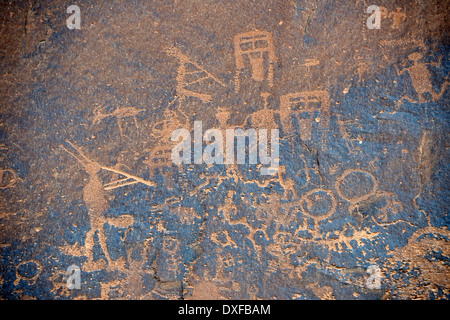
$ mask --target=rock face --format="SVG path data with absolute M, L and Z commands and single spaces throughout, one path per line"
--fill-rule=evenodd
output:
M 1 2 L 0 219 L 0 298 L 7 299 L 448 299 L 450 295 L 448 188 L 449 81 L 448 1 L 378 1 L 375 7 L 366 1 L 195 1 L 90 1 L 79 3 L 79 11 L 68 10 L 68 2 L 58 1 Z M 174 163 L 175 150 L 182 161 Z

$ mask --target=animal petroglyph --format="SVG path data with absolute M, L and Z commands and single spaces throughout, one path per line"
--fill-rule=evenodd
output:
M 358 123 L 355 120 L 351 119 L 345 119 L 344 121 L 342 116 L 338 114 L 336 114 L 338 126 L 339 126 L 339 131 L 343 139 L 344 139 L 350 154 L 356 154 L 357 150 L 361 152 L 362 152 L 361 147 L 357 146 L 354 145 L 360 142 L 362 141 L 358 138 L 353 138 L 350 134 L 348 129 L 347 128 L 346 124 L 354 124 Z
M 114 111 L 110 112 L 104 112 L 106 107 L 99 107 L 94 110 L 94 117 L 93 124 L 96 124 L 100 122 L 104 119 L 110 117 L 114 117 L 117 119 L 117 123 L 121 137 L 123 137 L 123 126 L 122 122 L 125 118 L 129 117 L 133 118 L 136 129 L 139 133 L 139 127 L 136 116 L 140 113 L 146 111 L 143 109 L 138 109 L 134 107 L 117 107 Z
M 270 32 L 262 31 L 249 31 L 251 32 L 242 33 L 235 36 L 234 41 L 234 48 L 236 65 L 235 86 L 235 91 L 239 93 L 240 87 L 240 73 L 245 67 L 245 62 L 248 57 L 251 68 L 252 77 L 254 81 L 261 82 L 266 78 L 271 88 L 273 86 L 274 64 L 276 61 L 275 49 L 272 36 Z M 268 62 L 268 69 L 266 73 L 264 66 L 265 58 Z

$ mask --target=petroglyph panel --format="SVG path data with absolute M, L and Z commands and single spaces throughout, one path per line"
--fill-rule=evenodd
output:
M 447 3 L 443 1 L 300 1 L 263 0 L 252 6 L 248 1 L 138 1 L 126 5 L 118 2 L 99 1 L 92 5 L 80 3 L 81 28 L 68 28 L 67 2 L 53 0 L 49 2 L 1 2 L 0 125 L 0 299 L 434 299 L 450 299 L 448 189 L 449 76 Z M 175 149 L 180 159 L 192 159 L 174 164 Z

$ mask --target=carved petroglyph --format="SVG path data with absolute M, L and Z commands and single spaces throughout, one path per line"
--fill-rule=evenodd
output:
M 320 187 L 321 184 L 320 173 L 316 166 L 317 162 L 312 165 L 307 163 L 308 162 L 303 153 L 300 156 L 301 161 L 303 164 L 303 168 L 297 171 L 296 176 L 301 178 L 307 182 L 303 184 L 302 183 L 301 189 L 304 189 L 306 187 L 312 186 L 317 187 L 315 188 Z
M 431 74 L 427 66 L 427 64 L 439 67 L 441 63 L 441 57 L 439 57 L 439 61 L 436 63 L 432 62 L 428 63 L 420 62 L 423 56 L 420 52 L 415 52 L 408 55 L 409 60 L 413 61 L 413 65 L 409 67 L 405 67 L 401 71 L 395 63 L 394 66 L 399 76 L 406 72 L 408 72 L 412 82 L 413 87 L 418 96 L 419 100 L 415 100 L 406 95 L 399 99 L 398 102 L 401 103 L 403 99 L 405 99 L 413 103 L 424 103 L 430 101 L 423 95 L 427 93 L 431 94 L 432 101 L 438 101 L 443 95 L 448 85 L 447 79 L 443 84 L 439 93 L 434 91 L 432 84 L 431 78 Z
M 359 56 L 355 59 L 357 62 L 357 69 L 358 79 L 358 83 L 362 82 L 364 80 L 364 76 L 368 73 L 369 69 L 369 62 L 363 57 Z
M 423 40 L 419 39 L 407 38 L 401 38 L 397 39 L 386 39 L 380 40 L 380 44 L 382 49 L 386 47 L 398 47 L 396 48 L 404 47 L 408 47 L 413 46 L 421 48 L 425 48 L 425 44 L 424 44 Z M 387 61 L 391 62 L 391 61 L 384 56 L 385 57 Z
M 270 92 L 274 86 L 275 49 L 271 33 L 262 30 L 236 34 L 234 46 L 236 93 L 241 93 L 248 84 L 253 84 L 253 91 L 240 96 L 224 94 L 220 107 L 201 114 L 210 121 L 216 120 L 221 130 L 241 128 L 276 129 L 280 121 L 288 143 L 282 145 L 282 153 L 291 160 L 280 167 L 277 176 L 255 178 L 253 166 L 233 162 L 227 167 L 208 165 L 196 167 L 188 165 L 177 167 L 171 162 L 171 152 L 175 143 L 170 140 L 171 133 L 182 126 L 191 132 L 189 124 L 198 110 L 188 117 L 181 108 L 183 103 L 192 107 L 212 102 L 218 95 L 209 92 L 210 83 L 226 87 L 222 81 L 176 48 L 166 48 L 165 52 L 177 61 L 176 95 L 166 108 L 163 116 L 150 129 L 150 138 L 144 152 L 151 176 L 159 180 L 163 175 L 167 190 L 144 194 L 144 202 L 136 187 L 122 197 L 118 194 L 128 186 L 141 184 L 144 190 L 156 184 L 130 174 L 133 169 L 121 163 L 106 167 L 84 155 L 79 148 L 69 143 L 75 151 L 63 149 L 77 159 L 89 178 L 82 185 L 83 198 L 90 220 L 83 250 L 88 256 L 87 272 L 95 270 L 93 247 L 97 248 L 97 238 L 107 262 L 107 271 L 94 274 L 88 281 L 90 285 L 100 277 L 101 298 L 127 297 L 134 299 L 145 297 L 184 297 L 186 286 L 191 289 L 193 298 L 208 297 L 220 298 L 223 292 L 242 291 L 242 296 L 255 298 L 268 297 L 280 278 L 293 282 L 291 295 L 299 284 L 308 290 L 307 296 L 313 292 L 319 298 L 330 299 L 339 294 L 339 282 L 330 287 L 324 284 L 328 278 L 321 273 L 325 265 L 337 263 L 342 269 L 353 263 L 366 263 L 368 259 L 378 259 L 379 247 L 383 260 L 384 246 L 402 241 L 390 241 L 386 226 L 402 221 L 414 225 L 397 217 L 408 214 L 394 192 L 383 191 L 375 174 L 386 175 L 382 165 L 390 159 L 378 159 L 366 153 L 372 146 L 370 141 L 359 147 L 360 139 L 351 134 L 351 125 L 369 121 L 349 120 L 338 114 L 336 132 L 330 130 L 330 94 L 337 91 L 312 90 L 311 81 L 279 98 L 280 92 Z M 94 110 L 93 124 L 116 122 L 121 137 L 135 128 L 139 132 L 143 109 L 100 107 Z M 429 73 L 422 79 L 412 79 L 421 70 L 413 68 L 422 60 L 409 56 L 415 65 L 398 73 L 410 72 L 414 87 L 421 85 L 428 90 L 417 91 L 419 102 L 426 101 L 428 92 L 434 100 L 442 97 L 446 82 L 438 96 L 431 87 Z M 331 151 L 325 146 L 319 160 L 320 149 L 303 142 L 316 140 L 319 135 L 337 138 Z M 392 29 L 400 29 L 407 16 L 400 9 L 392 13 L 383 8 L 384 18 L 392 18 Z M 374 66 L 367 58 L 358 65 L 358 82 L 364 81 Z M 16 179 L 15 173 L 4 169 L 0 173 L 0 188 L 11 187 Z M 321 62 L 317 59 L 305 59 L 298 64 L 306 69 L 305 75 L 311 75 L 311 69 Z M 358 89 L 346 95 L 346 115 L 351 114 Z M 365 208 L 373 220 L 363 218 L 364 224 L 356 224 L 352 211 L 363 212 Z M 427 157 L 429 136 L 425 132 L 420 149 L 420 161 Z M 422 184 L 433 171 L 425 164 L 419 168 Z M 133 213 L 111 218 L 106 216 L 131 208 L 136 211 L 136 221 Z M 189 284 L 190 272 L 201 272 L 203 278 Z M 227 278 L 229 289 L 219 288 L 217 277 Z M 352 160 L 367 170 L 344 167 Z M 125 252 L 115 259 L 111 247 L 115 240 L 116 251 Z M 416 237 L 417 242 L 430 244 L 422 233 Z M 107 191 L 114 191 L 115 202 L 106 200 Z M 29 278 L 21 271 L 22 280 L 34 282 L 35 272 Z M 152 240 L 135 243 L 148 232 Z M 59 252 L 76 256 L 69 246 Z M 124 206 L 116 210 L 109 205 L 124 202 Z M 413 202 L 416 210 L 422 203 L 417 196 Z M 310 282 L 311 274 L 319 275 L 320 279 Z M 106 240 L 108 230 L 117 233 Z M 386 46 L 395 45 L 401 41 L 386 42 Z M 166 170 L 173 170 L 174 176 L 165 175 Z M 243 99 L 249 109 L 238 105 Z M 331 72 L 329 76 L 349 77 Z M 176 190 L 168 185 L 169 181 L 176 185 Z M 152 293 L 144 293 L 147 286 Z M 135 160 L 142 156 L 137 151 Z M 347 83 L 344 96 L 350 87 Z M 377 131 L 366 134 L 372 137 Z M 404 148 L 413 149 L 410 143 Z M 151 280 L 145 278 L 147 272 Z
M 308 58 L 308 59 L 303 60 L 305 61 L 301 66 L 305 67 L 306 70 L 305 75 L 305 76 L 309 76 L 310 75 L 311 67 L 318 66 L 320 63 L 320 61 L 321 60 Z M 308 83 L 307 87 L 308 91 L 311 91 L 311 77 L 308 77 Z
M 0 169 L 0 189 L 4 189 L 13 187 L 16 183 L 17 181 L 17 177 L 16 172 L 12 169 Z
M 392 11 L 387 14 L 388 19 L 389 18 L 392 18 L 392 22 L 391 27 L 393 29 L 400 29 L 400 26 L 402 22 L 406 21 L 407 16 L 401 7 L 397 7 L 396 10 L 397 11 Z
M 93 255 L 94 239 L 95 234 L 98 232 L 99 243 L 106 257 L 109 267 L 113 264 L 109 255 L 106 243 L 106 236 L 104 230 L 104 225 L 106 222 L 123 227 L 133 224 L 133 217 L 124 215 L 123 217 L 115 218 L 105 218 L 105 212 L 109 207 L 109 203 L 105 195 L 105 190 L 110 190 L 134 184 L 139 183 L 149 186 L 155 186 L 154 182 L 148 181 L 129 174 L 118 169 L 103 166 L 85 156 L 81 149 L 76 146 L 68 140 L 68 144 L 73 148 L 74 152 L 68 150 L 63 146 L 59 146 L 64 150 L 75 158 L 82 165 L 84 169 L 89 175 L 89 179 L 87 183 L 83 188 L 83 199 L 88 211 L 90 222 L 90 228 L 86 236 L 84 248 L 88 257 L 88 268 L 94 267 Z M 100 170 L 105 170 L 124 177 L 104 185 L 99 176 Z
M 182 262 L 180 251 L 180 240 L 171 236 L 165 235 L 163 238 L 161 250 L 155 261 L 157 273 L 156 276 L 163 281 L 174 281 L 179 280 L 180 270 Z
M 134 107 L 118 107 L 114 110 L 110 112 L 105 112 L 106 107 L 99 107 L 94 110 L 94 116 L 93 123 L 94 125 L 101 122 L 104 119 L 110 117 L 114 117 L 117 119 L 117 123 L 119 130 L 121 138 L 124 136 L 123 131 L 123 124 L 122 122 L 124 118 L 132 117 L 134 121 L 134 124 L 138 133 L 139 133 L 139 127 L 136 116 L 140 113 L 146 111 L 143 109 L 138 109 Z
M 176 98 L 170 103 L 173 104 L 178 98 L 180 106 L 186 98 L 192 97 L 200 99 L 204 103 L 210 102 L 212 99 L 212 95 L 210 94 L 193 91 L 192 86 L 199 83 L 211 79 L 222 86 L 226 85 L 219 79 L 213 75 L 178 49 L 174 47 L 165 48 L 165 53 L 178 59 L 177 77 Z
M 339 131 L 346 144 L 350 154 L 357 154 L 356 151 L 362 152 L 361 148 L 359 146 L 355 146 L 355 144 L 359 144 L 362 140 L 358 138 L 359 137 L 354 138 L 350 135 L 349 131 L 347 128 L 346 124 L 354 124 L 358 123 L 355 120 L 351 119 L 345 119 L 344 121 L 342 116 L 338 114 L 336 114 L 338 126 L 339 126 Z
M 366 200 L 373 195 L 375 195 L 378 189 L 378 181 L 373 174 L 365 170 L 357 169 L 349 169 L 344 172 L 336 181 L 335 188 L 340 197 L 349 202 L 353 204 Z M 371 185 L 368 190 L 361 190 L 362 182 L 365 185 Z M 354 186 L 346 190 L 345 191 L 345 185 Z
M 298 92 L 284 95 L 280 97 L 280 117 L 285 134 L 290 134 L 295 133 L 294 120 L 296 121 L 298 126 L 299 126 L 300 136 L 303 141 L 311 140 L 313 123 L 318 123 L 318 127 L 322 130 L 328 128 L 330 124 L 330 100 L 328 92 L 324 91 L 311 91 L 307 92 Z
M 185 119 L 184 123 L 176 111 L 167 108 L 164 112 L 164 118 L 153 125 L 151 131 L 151 135 L 157 144 L 154 147 L 143 150 L 148 153 L 148 157 L 144 162 L 149 166 L 150 176 L 154 175 L 157 169 L 162 170 L 165 182 L 166 186 L 170 189 L 174 187 L 171 183 L 173 180 L 173 172 L 163 170 L 172 167 L 173 163 L 171 158 L 172 148 L 177 144 L 170 139 L 172 132 L 182 127 L 189 129 L 189 123 L 188 118 L 182 111 L 178 110 Z
M 43 271 L 42 266 L 42 264 L 38 261 L 34 259 L 30 259 L 32 260 L 26 260 L 19 263 L 16 267 L 16 278 L 14 282 L 14 285 L 18 285 L 20 281 L 24 281 L 31 285 L 35 284 L 36 281 L 42 272 Z M 31 270 L 28 269 L 33 269 Z
M 151 134 L 152 138 L 159 141 L 170 141 L 170 136 L 174 130 L 178 129 L 182 126 L 189 126 L 189 123 L 187 115 L 180 111 L 179 111 L 183 116 L 185 118 L 184 121 L 179 117 L 177 112 L 168 108 L 164 109 L 164 114 L 163 119 L 156 122 L 152 125 Z
M 378 224 L 384 226 L 397 223 L 402 221 L 415 227 L 415 225 L 406 220 L 400 219 L 396 219 L 397 214 L 403 210 L 403 205 L 400 201 L 396 200 L 396 195 L 390 192 L 382 191 L 378 191 L 375 200 L 381 200 L 384 204 L 380 206 L 376 212 L 373 216 L 374 221 Z
M 166 199 L 164 203 L 154 206 L 154 209 L 159 211 L 163 213 L 167 212 L 171 215 L 178 217 L 180 221 L 183 225 L 191 225 L 195 223 L 200 221 L 201 217 L 195 208 L 182 205 L 181 198 L 179 197 L 173 197 Z
M 236 218 L 232 217 L 238 214 L 239 207 L 233 203 L 233 196 L 235 192 L 231 190 L 229 190 L 226 198 L 225 203 L 218 208 L 218 212 L 222 214 L 225 222 L 231 226 L 243 226 L 247 231 L 249 235 L 245 237 L 252 242 L 254 248 L 260 252 L 262 250 L 261 246 L 256 243 L 256 238 L 262 235 L 267 239 L 269 238 L 265 229 L 263 228 L 254 227 L 245 217 Z
M 278 177 L 279 182 L 282 187 L 283 187 L 284 191 L 283 198 L 286 199 L 298 199 L 298 193 L 296 188 L 296 184 L 294 180 L 290 178 L 289 177 L 286 173 L 286 166 L 282 165 L 284 166 L 280 166 Z
M 254 81 L 261 82 L 267 79 L 269 86 L 273 87 L 274 64 L 276 61 L 275 49 L 272 36 L 270 32 L 262 31 L 251 31 L 236 35 L 234 39 L 234 48 L 236 65 L 235 88 L 236 94 L 240 89 L 240 74 L 245 67 L 247 58 L 251 68 L 252 77 Z M 265 66 L 265 61 L 268 65 L 267 72 Z
M 91 265 L 93 261 L 94 234 L 98 231 L 98 236 L 100 245 L 110 265 L 112 263 L 107 249 L 106 238 L 103 227 L 106 221 L 105 213 L 109 206 L 108 200 L 106 198 L 104 192 L 103 185 L 98 174 L 102 168 L 100 164 L 87 158 L 76 146 L 69 142 L 70 145 L 78 155 L 75 154 L 61 146 L 61 148 L 78 160 L 88 174 L 89 175 L 89 179 L 87 183 L 83 188 L 83 199 L 86 206 L 87 207 L 90 220 L 90 229 L 86 235 L 85 244 L 85 249 L 88 255 L 88 261 Z
M 365 228 L 361 230 L 355 230 L 353 226 L 347 224 L 341 232 L 339 232 L 337 237 L 323 236 L 322 239 L 315 240 L 315 242 L 327 248 L 331 251 L 340 252 L 343 250 L 352 250 L 355 246 L 358 247 L 364 246 L 367 242 L 375 240 L 379 237 L 380 233 L 371 231 L 370 228 Z M 347 230 L 351 230 L 353 234 L 351 235 L 347 235 Z
M 372 6 L 368 8 L 374 7 L 375 10 L 379 9 L 378 10 L 379 18 L 378 25 L 375 29 L 385 29 L 385 21 L 390 19 L 393 21 L 390 25 L 390 29 L 397 30 L 401 29 L 400 28 L 402 23 L 406 21 L 407 17 L 407 16 L 401 7 L 396 7 L 395 11 L 391 11 L 387 8 L 383 6 Z M 381 18 L 386 19 L 382 21 L 381 22 Z
M 275 121 L 275 115 L 277 112 L 276 110 L 268 108 L 268 99 L 270 94 L 266 92 L 262 92 L 261 96 L 264 100 L 264 108 L 260 110 L 254 112 L 250 114 L 245 118 L 244 123 L 250 120 L 252 127 L 256 129 L 278 129 L 278 125 Z
M 335 186 L 336 190 L 340 197 L 350 203 L 349 208 L 349 213 L 359 213 L 367 209 L 366 207 L 371 207 L 372 216 L 374 221 L 378 224 L 384 226 L 397 223 L 402 221 L 413 226 L 415 225 L 408 221 L 398 218 L 397 214 L 403 210 L 403 204 L 397 200 L 395 193 L 379 190 L 378 181 L 374 175 L 366 170 L 356 169 L 351 169 L 345 171 L 336 181 Z
M 144 280 L 145 275 L 154 275 L 154 270 L 144 268 L 148 258 L 148 253 L 151 242 L 148 238 L 144 242 L 138 243 L 125 243 L 127 250 L 127 261 L 126 268 L 120 268 L 126 274 L 126 278 L 122 281 L 123 285 L 122 288 L 128 295 L 132 299 L 148 299 L 152 296 L 148 293 L 144 293 L 142 284 Z M 136 258 L 133 253 L 137 254 Z M 115 284 L 114 280 L 111 284 Z
M 409 238 L 406 246 L 391 251 L 390 258 L 385 267 L 396 268 L 400 268 L 404 272 L 398 277 L 389 277 L 386 281 L 388 286 L 397 286 L 396 294 L 399 299 L 429 299 L 431 294 L 435 294 L 439 291 L 443 291 L 445 295 L 450 294 L 450 269 L 447 258 L 450 254 L 449 245 L 450 237 L 450 233 L 446 227 L 443 228 L 431 227 L 430 226 L 416 230 Z M 403 276 L 407 277 L 409 281 L 401 281 Z M 411 277 L 412 274 L 417 276 Z
M 305 215 L 317 221 L 323 220 L 329 218 L 336 211 L 337 203 L 336 199 L 332 192 L 328 190 L 320 189 L 313 189 L 302 196 L 299 203 L 300 207 Z

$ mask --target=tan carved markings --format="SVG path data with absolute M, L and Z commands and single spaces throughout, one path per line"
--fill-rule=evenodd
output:
M 293 120 L 297 120 L 300 130 L 300 138 L 305 141 L 311 140 L 313 123 L 316 122 L 319 124 L 319 128 L 324 129 L 328 128 L 330 124 L 330 98 L 328 92 L 324 91 L 310 91 L 308 92 L 298 92 L 284 95 L 280 97 L 280 116 L 283 128 L 286 134 L 295 132 Z
M 98 268 L 93 259 L 94 235 L 98 232 L 99 243 L 106 257 L 109 267 L 113 265 L 107 249 L 106 238 L 104 231 L 104 225 L 106 222 L 123 227 L 131 225 L 134 221 L 134 217 L 127 215 L 117 218 L 105 218 L 105 212 L 109 207 L 109 203 L 105 195 L 105 190 L 110 190 L 137 183 L 141 183 L 148 186 L 155 186 L 154 182 L 148 181 L 129 174 L 118 169 L 103 166 L 84 155 L 80 148 L 68 141 L 68 144 L 73 148 L 73 152 L 68 150 L 63 146 L 60 147 L 75 158 L 83 166 L 84 170 L 88 173 L 89 179 L 87 183 L 83 188 L 83 199 L 88 211 L 90 222 L 90 228 L 86 236 L 84 248 L 88 257 L 88 263 L 87 268 Z M 106 170 L 125 177 L 110 183 L 104 185 L 99 176 L 100 170 Z
M 152 126 L 151 133 L 152 138 L 156 141 L 156 146 L 143 150 L 149 154 L 145 162 L 149 167 L 151 176 L 153 176 L 156 169 L 170 168 L 173 164 L 171 158 L 172 147 L 178 142 L 173 142 L 170 138 L 173 131 L 182 127 L 183 127 L 189 130 L 189 122 L 187 121 L 188 117 L 183 112 L 179 111 L 185 118 L 185 121 L 183 122 L 176 111 L 167 108 L 164 112 L 164 118 L 157 122 Z M 173 177 L 169 175 L 164 179 L 169 181 Z
M 165 282 L 171 282 L 176 281 L 179 275 L 182 262 L 180 251 L 180 240 L 174 237 L 168 235 L 164 235 L 161 250 L 155 261 L 156 265 L 156 274 L 157 278 Z
M 344 172 L 337 180 L 336 178 L 335 188 L 340 197 L 353 204 L 366 200 L 373 195 L 375 195 L 378 189 L 378 182 L 375 176 L 371 173 L 365 170 L 357 169 L 349 169 Z M 363 190 L 364 191 L 359 190 L 360 184 L 363 179 L 370 180 L 372 186 L 369 191 Z M 351 188 L 357 192 L 352 194 L 342 189 L 344 183 L 351 183 L 354 188 Z
M 183 206 L 181 203 L 181 197 L 171 197 L 167 198 L 163 204 L 158 204 L 151 207 L 158 212 L 163 212 L 165 211 L 179 218 L 180 222 L 185 225 L 191 225 L 193 224 L 202 218 L 198 213 L 196 209 L 192 207 Z
M 377 210 L 373 217 L 374 222 L 382 226 L 385 226 L 402 222 L 415 226 L 415 225 L 410 222 L 403 219 L 396 219 L 389 223 L 389 214 L 391 214 L 395 217 L 403 208 L 402 202 L 398 201 L 395 194 L 387 191 L 379 190 L 378 181 L 374 175 L 366 170 L 356 169 L 348 169 L 336 180 L 335 187 L 337 192 L 341 198 L 349 202 L 350 201 L 349 212 L 359 212 L 360 207 L 367 205 L 365 202 L 371 199 L 371 201 L 384 201 L 384 205 L 377 209 Z M 369 189 L 365 190 L 363 186 L 368 184 L 372 185 Z M 345 188 L 346 184 L 351 185 L 351 188 Z
M 402 23 L 406 21 L 407 17 L 406 13 L 405 13 L 401 7 L 396 7 L 395 11 L 391 11 L 387 8 L 383 6 L 380 7 L 381 13 L 381 17 L 384 19 L 391 19 L 392 21 L 391 25 L 391 29 L 398 30 L 400 29 Z
M 357 70 L 358 78 L 358 83 L 362 82 L 364 79 L 369 70 L 369 62 L 364 57 L 360 56 L 359 56 L 355 58 L 357 65 L 356 72 Z
M 320 64 L 320 60 L 316 59 L 309 58 L 304 60 L 305 62 L 300 66 L 304 66 L 306 69 L 305 75 L 310 76 L 311 67 L 317 66 Z M 308 78 L 308 85 L 307 87 L 308 91 L 311 91 L 311 80 L 309 76 Z
M 394 285 L 398 288 L 396 291 L 397 297 L 401 299 L 429 299 L 431 292 L 436 293 L 441 290 L 445 296 L 450 294 L 450 267 L 445 259 L 434 259 L 426 256 L 431 255 L 433 258 L 433 252 L 439 252 L 441 256 L 446 257 L 450 256 L 450 244 L 449 246 L 450 233 L 447 227 L 441 228 L 428 226 L 417 230 L 409 237 L 407 245 L 391 251 L 389 260 L 385 266 L 390 269 L 397 269 L 403 265 L 402 270 L 407 277 L 408 275 L 408 281 L 398 281 L 394 278 L 386 279 L 388 287 Z M 415 276 L 409 277 L 410 274 Z
M 117 119 L 117 123 L 121 137 L 123 137 L 123 131 L 122 122 L 124 118 L 132 117 L 137 131 L 139 132 L 139 127 L 136 116 L 140 113 L 146 111 L 143 109 L 138 109 L 134 107 L 117 107 L 114 111 L 110 112 L 104 112 L 106 107 L 99 107 L 94 110 L 94 116 L 93 123 L 94 125 L 100 122 L 104 119 L 110 117 L 114 117 Z
M 367 228 L 360 230 L 355 230 L 351 225 L 347 224 L 343 231 L 339 232 L 338 237 L 322 236 L 322 239 L 317 239 L 311 240 L 327 248 L 331 251 L 340 252 L 343 250 L 352 250 L 354 246 L 360 247 L 365 245 L 365 242 L 377 239 L 380 232 L 374 232 Z M 346 235 L 347 232 L 351 227 L 353 233 L 350 237 Z
M 394 216 L 400 212 L 403 208 L 403 204 L 395 199 L 395 194 L 389 192 L 383 191 L 379 191 L 381 192 L 377 192 L 377 197 L 383 199 L 386 203 L 379 209 L 380 213 L 373 216 L 373 218 L 376 223 L 382 226 L 386 226 L 388 225 L 395 224 L 401 221 L 408 224 L 412 226 L 417 226 L 403 219 L 398 219 L 392 222 L 388 222 L 389 218 L 389 213 L 392 213 Z
M 406 21 L 407 16 L 406 16 L 405 12 L 401 11 L 404 10 L 400 7 L 396 7 L 396 11 L 392 11 L 387 14 L 387 18 L 392 18 L 392 23 L 391 28 L 394 29 L 400 29 L 400 26 L 402 22 Z
M 355 146 L 355 143 L 359 143 L 363 141 L 358 138 L 352 138 L 346 126 L 346 124 L 354 124 L 358 123 L 353 119 L 349 119 L 343 120 L 341 115 L 337 114 L 336 114 L 338 126 L 339 126 L 339 131 L 342 137 L 345 141 L 350 154 L 356 154 L 356 149 L 360 152 L 362 152 L 361 148 L 359 146 Z
M 36 281 L 39 276 L 42 272 L 43 271 L 42 264 L 38 261 L 34 259 L 29 259 L 31 260 L 26 260 L 19 263 L 16 267 L 16 278 L 14 282 L 14 285 L 18 285 L 21 280 L 25 281 L 26 282 L 30 285 L 34 285 Z M 34 264 L 37 271 L 35 275 L 33 276 L 29 276 L 21 274 L 20 274 L 19 270 L 21 266 L 25 265 L 28 264 Z
M 260 110 L 254 112 L 248 115 L 244 121 L 244 125 L 251 118 L 251 124 L 252 128 L 259 129 L 278 129 L 278 126 L 275 121 L 275 117 L 274 117 L 277 112 L 276 110 L 268 108 L 268 99 L 271 93 L 263 92 L 262 91 L 261 96 L 264 100 L 264 108 Z
M 302 186 L 301 185 L 301 189 L 311 185 L 315 187 L 319 187 L 321 186 L 313 182 L 312 177 L 312 173 L 320 177 L 320 173 L 318 169 L 316 168 L 316 164 L 312 167 L 309 166 L 304 155 L 305 154 L 300 154 L 300 158 L 304 165 L 304 167 L 303 168 L 298 170 L 296 174 L 297 177 L 301 177 L 303 174 L 301 174 L 303 171 L 306 182 L 306 184 Z
M 0 169 L 0 189 L 4 189 L 13 187 L 17 181 L 17 179 L 16 172 L 12 169 Z
M 150 239 L 146 239 L 143 243 L 132 243 L 128 244 L 127 253 L 127 267 L 121 269 L 126 275 L 126 277 L 122 283 L 121 289 L 125 291 L 128 295 L 127 299 L 128 298 L 133 300 L 138 299 L 149 299 L 151 295 L 143 292 L 143 287 L 142 285 L 145 274 L 153 274 L 154 270 L 145 269 L 144 266 L 147 261 L 148 255 L 148 251 L 151 243 Z M 135 247 L 139 252 L 140 257 L 136 259 L 133 257 L 132 250 Z
M 405 47 L 413 45 L 417 46 L 421 48 L 424 48 L 425 46 L 424 42 L 420 39 L 404 38 L 400 38 L 398 39 L 390 39 L 380 40 L 380 44 L 382 48 L 387 47 Z M 389 61 L 391 60 L 387 59 L 385 60 Z
M 437 63 L 433 62 L 428 63 L 420 62 L 423 56 L 420 52 L 415 52 L 408 55 L 409 60 L 413 61 L 413 65 L 409 67 L 403 68 L 401 71 L 395 63 L 394 66 L 399 76 L 406 72 L 408 72 L 412 82 L 413 87 L 416 92 L 418 96 L 419 100 L 415 100 L 406 95 L 398 100 L 399 104 L 404 98 L 410 102 L 415 103 L 424 103 L 429 101 L 424 97 L 424 93 L 430 93 L 432 97 L 432 101 L 438 101 L 443 95 L 448 85 L 447 79 L 443 84 L 441 89 L 439 93 L 435 92 L 433 88 L 431 78 L 431 74 L 427 66 L 427 64 L 439 67 L 441 63 L 442 55 Z
M 284 195 L 283 195 L 285 199 L 289 199 L 290 197 L 293 199 L 298 199 L 298 193 L 295 187 L 296 185 L 295 181 L 293 179 L 289 178 L 287 174 L 286 173 L 286 166 L 284 165 L 280 166 L 279 175 L 278 173 L 279 181 L 280 185 L 283 187 L 284 191 Z
M 234 48 L 236 65 L 235 86 L 235 91 L 239 93 L 240 87 L 240 73 L 245 67 L 246 58 L 249 61 L 253 80 L 261 83 L 266 78 L 271 88 L 273 85 L 274 64 L 276 61 L 275 49 L 272 36 L 270 32 L 262 31 L 249 31 L 251 32 L 242 33 L 235 36 L 234 41 Z M 265 73 L 264 62 L 266 58 L 268 61 L 268 71 Z
M 336 211 L 337 203 L 336 199 L 332 192 L 328 190 L 322 189 L 314 189 L 302 196 L 299 203 L 303 213 L 307 216 L 317 221 L 323 220 L 328 218 Z M 325 207 L 328 209 L 323 213 L 317 213 L 319 209 Z M 328 198 L 328 200 L 322 201 Z
M 223 205 L 219 206 L 218 211 L 220 213 L 222 213 L 224 220 L 227 223 L 231 226 L 235 226 L 242 225 L 247 229 L 249 233 L 246 238 L 250 240 L 254 246 L 255 250 L 262 249 L 255 241 L 256 233 L 262 233 L 268 240 L 269 238 L 265 229 L 263 228 L 255 228 L 248 222 L 246 217 L 242 217 L 238 219 L 233 219 L 231 215 L 233 212 L 234 214 L 238 213 L 239 207 L 233 203 L 233 195 L 235 192 L 229 189 L 227 196 Z
M 86 206 L 87 207 L 90 220 L 90 229 L 86 235 L 85 246 L 88 256 L 88 263 L 93 264 L 94 235 L 98 230 L 98 237 L 101 248 L 105 254 L 107 260 L 111 265 L 111 260 L 107 248 L 106 241 L 106 237 L 104 233 L 103 227 L 106 220 L 104 215 L 109 206 L 109 204 L 104 193 L 103 185 L 98 175 L 101 169 L 100 164 L 89 159 L 75 146 L 69 142 L 72 147 L 78 154 L 78 156 L 61 146 L 65 151 L 77 159 L 89 176 L 88 183 L 83 188 L 83 199 Z
M 180 105 L 185 98 L 191 97 L 198 98 L 204 103 L 210 102 L 212 98 L 211 94 L 202 93 L 192 90 L 191 86 L 207 80 L 211 79 L 222 86 L 226 85 L 219 79 L 213 75 L 200 65 L 184 54 L 178 49 L 174 47 L 169 47 L 164 50 L 169 55 L 178 59 L 178 66 L 176 79 L 177 81 L 176 92 L 177 94 L 175 99 L 170 103 L 172 104 L 178 99 Z

